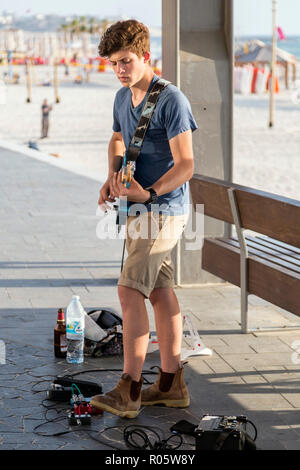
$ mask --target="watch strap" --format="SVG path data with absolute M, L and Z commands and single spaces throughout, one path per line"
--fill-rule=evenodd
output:
M 150 198 L 144 202 L 147 204 L 155 203 L 157 201 L 158 197 L 156 191 L 152 188 L 151 187 L 146 189 L 150 192 Z

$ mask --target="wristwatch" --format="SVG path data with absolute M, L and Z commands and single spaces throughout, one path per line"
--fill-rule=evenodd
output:
M 150 187 L 151 188 L 145 188 L 150 192 L 150 196 L 149 199 L 145 201 L 145 204 L 153 204 L 157 203 L 158 199 L 158 196 L 154 189 Z

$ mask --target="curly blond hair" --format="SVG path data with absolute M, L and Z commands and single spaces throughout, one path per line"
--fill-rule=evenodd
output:
M 139 58 L 142 57 L 145 52 L 150 51 L 150 36 L 149 29 L 142 23 L 133 19 L 129 19 L 131 20 L 119 21 L 108 27 L 101 38 L 98 48 L 99 56 L 107 58 L 120 50 L 128 50 L 136 54 Z

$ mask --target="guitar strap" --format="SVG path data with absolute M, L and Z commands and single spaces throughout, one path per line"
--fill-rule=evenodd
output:
M 161 78 L 157 81 L 156 81 L 150 91 L 140 116 L 140 118 L 133 137 L 132 137 L 127 153 L 127 161 L 135 162 L 140 154 L 145 136 L 157 102 L 161 92 L 170 82 Z

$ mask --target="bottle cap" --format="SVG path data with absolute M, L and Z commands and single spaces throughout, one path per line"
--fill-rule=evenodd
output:
M 80 298 L 80 296 L 78 295 L 73 295 L 72 298 L 72 300 L 79 300 Z
M 57 320 L 60 321 L 64 321 L 64 312 L 62 308 L 60 308 L 58 309 L 58 313 Z

